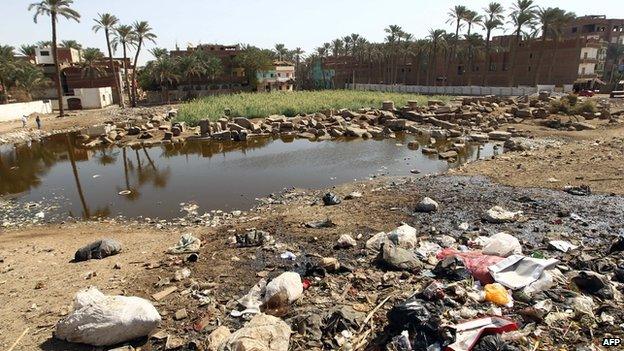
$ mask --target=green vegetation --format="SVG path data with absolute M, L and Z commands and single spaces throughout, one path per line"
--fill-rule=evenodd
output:
M 396 106 L 405 106 L 408 100 L 415 100 L 424 105 L 429 97 L 419 95 L 403 93 L 390 93 L 342 90 L 332 90 L 330 91 L 309 91 L 287 92 L 257 93 L 243 93 L 231 95 L 221 95 L 199 99 L 182 105 L 179 110 L 178 120 L 184 121 L 191 125 L 196 125 L 199 120 L 208 118 L 214 120 L 224 116 L 224 110 L 229 109 L 230 116 L 242 116 L 251 118 L 262 117 L 277 114 L 291 117 L 300 114 L 305 114 L 318 112 L 328 109 L 338 109 L 342 108 L 355 109 L 369 107 L 380 108 L 382 101 L 390 100 L 395 102 Z M 443 96 L 432 97 L 446 102 L 450 98 Z
M 594 113 L 598 111 L 595 100 L 590 99 L 586 99 L 582 101 L 579 100 L 578 96 L 571 94 L 556 100 L 555 100 L 550 103 L 550 113 L 556 113 L 572 115 L 587 113 Z

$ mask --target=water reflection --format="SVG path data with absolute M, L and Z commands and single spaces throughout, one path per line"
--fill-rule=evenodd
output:
M 34 201 L 54 202 L 59 205 L 59 213 L 82 218 L 105 217 L 120 214 L 133 217 L 141 215 L 153 217 L 170 218 L 178 215 L 180 202 L 195 201 L 203 211 L 214 209 L 249 208 L 256 198 L 286 187 L 324 187 L 381 173 L 391 175 L 407 175 L 414 167 L 424 174 L 441 172 L 453 166 L 477 157 L 492 155 L 495 151 L 489 143 L 482 151 L 475 145 L 470 145 L 460 153 L 457 163 L 451 164 L 438 159 L 436 155 L 424 155 L 419 151 L 409 150 L 405 145 L 413 136 L 399 134 L 396 139 L 377 140 L 343 139 L 333 141 L 313 142 L 303 139 L 267 137 L 256 138 L 243 142 L 205 142 L 193 141 L 150 147 L 84 149 L 72 134 L 53 136 L 31 145 L 0 146 L 0 195 L 14 197 L 23 202 Z M 421 145 L 429 140 L 422 138 Z

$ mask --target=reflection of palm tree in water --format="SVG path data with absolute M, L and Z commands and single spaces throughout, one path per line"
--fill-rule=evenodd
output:
M 89 209 L 86 203 L 80 181 L 76 164 L 73 146 L 70 140 L 69 135 L 66 135 L 66 143 L 69 156 L 74 176 L 78 193 L 79 193 L 79 197 L 82 204 L 83 210 L 83 218 L 90 218 L 90 214 Z
M 138 199 L 140 195 L 140 194 L 136 188 L 132 188 L 130 185 L 129 176 L 129 170 L 130 166 L 129 161 L 127 157 L 127 154 L 126 147 L 122 147 L 122 154 L 124 166 L 125 189 L 126 190 L 131 192 L 125 196 L 127 198 L 132 201 Z

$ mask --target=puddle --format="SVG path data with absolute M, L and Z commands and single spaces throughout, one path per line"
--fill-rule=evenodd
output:
M 480 157 L 488 157 L 496 152 L 492 144 L 470 145 L 461 153 L 457 163 L 452 164 L 407 148 L 407 142 L 416 138 L 410 135 L 398 135 L 397 139 L 373 140 L 360 139 L 314 142 L 303 139 L 260 138 L 242 142 L 223 143 L 191 141 L 185 143 L 134 149 L 130 148 L 80 149 L 71 135 L 56 135 L 28 145 L 0 145 L 0 195 L 4 200 L 11 199 L 14 206 L 42 203 L 50 209 L 46 216 L 101 217 L 118 216 L 170 219 L 183 215 L 180 211 L 181 203 L 196 203 L 199 214 L 217 209 L 228 211 L 236 209 L 244 210 L 256 205 L 255 199 L 288 187 L 319 188 L 380 175 L 407 176 L 413 168 L 419 170 L 421 175 L 442 172 L 463 162 Z M 421 145 L 429 139 L 422 139 Z

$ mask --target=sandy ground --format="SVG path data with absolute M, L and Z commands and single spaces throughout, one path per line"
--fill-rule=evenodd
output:
M 116 294 L 125 293 L 125 288 L 132 285 L 136 275 L 145 271 L 143 263 L 162 258 L 164 250 L 175 243 L 179 237 L 179 233 L 105 223 L 78 223 L 34 227 L 17 231 L 0 232 L 0 255 L 4 261 L 0 265 L 0 322 L 2 326 L 0 336 L 0 349 L 5 350 L 9 348 L 24 330 L 29 329 L 15 350 L 62 350 L 52 342 L 46 343 L 56 322 L 70 311 L 73 298 L 76 291 L 92 285 L 99 287 L 103 292 Z M 104 237 L 110 237 L 123 243 L 123 253 L 103 260 L 95 260 L 79 263 L 71 263 L 75 250 L 84 245 Z M 121 269 L 113 269 L 116 263 L 121 264 Z M 97 275 L 86 279 L 94 271 Z
M 511 152 L 500 155 L 491 160 L 475 162 L 464 166 L 456 173 L 470 175 L 486 175 L 495 181 L 506 185 L 560 189 L 566 185 L 589 185 L 593 192 L 624 194 L 624 123 L 612 124 L 601 121 L 593 121 L 597 129 L 578 132 L 560 131 L 533 125 L 513 125 L 519 129 L 528 130 L 536 138 L 545 138 L 561 142 L 561 146 L 532 151 Z

